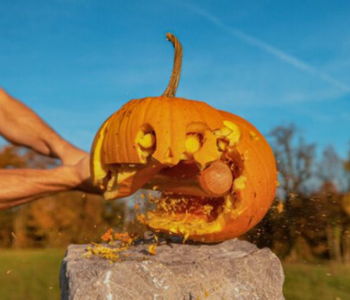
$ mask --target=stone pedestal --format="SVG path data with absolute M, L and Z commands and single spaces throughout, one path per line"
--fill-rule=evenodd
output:
M 115 300 L 157 299 L 170 300 L 195 300 L 232 299 L 249 300 L 258 299 L 275 300 L 284 299 L 282 292 L 284 273 L 279 259 L 267 248 L 259 249 L 254 245 L 247 242 L 235 239 L 214 245 L 198 245 L 166 244 L 158 246 L 156 255 L 151 255 L 147 253 L 148 245 L 141 244 L 128 250 L 130 257 L 120 262 L 111 263 L 101 258 L 93 256 L 88 259 L 83 257 L 87 245 L 70 245 L 61 267 L 60 276 L 61 300 L 96 300 L 100 299 Z

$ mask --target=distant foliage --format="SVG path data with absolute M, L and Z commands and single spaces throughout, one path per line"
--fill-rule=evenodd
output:
M 92 241 L 99 242 L 102 234 L 110 227 L 121 228 L 123 220 L 123 204 L 116 202 L 107 202 L 100 196 L 86 194 L 76 191 L 51 195 L 22 206 L 3 211 L 0 211 L 0 247 L 14 247 L 18 248 L 31 247 L 65 247 L 72 243 L 86 243 Z M 39 155 L 32 151 L 24 148 L 13 146 L 5 146 L 0 151 L 0 164 L 1 168 L 53 168 L 59 164 L 56 160 Z
M 7 145 L 0 149 L 0 168 L 6 169 L 19 168 L 33 168 L 38 169 L 51 168 L 58 165 L 58 163 L 56 159 L 51 158 L 38 154 L 32 150 L 17 146 Z
M 330 146 L 325 149 L 321 157 L 317 158 L 315 152 L 315 145 L 305 142 L 295 125 L 277 127 L 271 131 L 270 136 L 278 165 L 280 185 L 277 198 L 269 212 L 259 225 L 247 234 L 245 238 L 256 243 L 261 247 L 270 247 L 281 257 L 291 261 L 300 260 L 310 260 L 329 259 L 333 261 L 350 264 L 350 200 L 349 185 L 347 179 L 350 173 L 350 152 L 348 160 L 342 160 L 337 154 L 334 148 Z

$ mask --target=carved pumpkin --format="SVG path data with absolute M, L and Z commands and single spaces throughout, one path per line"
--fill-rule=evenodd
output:
M 253 125 L 240 117 L 224 111 L 219 111 L 203 102 L 175 97 L 181 69 L 182 46 L 173 35 L 167 33 L 167 37 L 175 46 L 175 56 L 173 73 L 168 87 L 162 96 L 131 100 L 106 120 L 96 135 L 92 148 L 91 165 L 93 182 L 103 190 L 106 199 L 111 199 L 129 196 L 141 187 L 161 191 L 161 197 L 156 200 L 156 209 L 147 213 L 143 220 L 151 229 L 206 242 L 216 242 L 236 237 L 246 232 L 260 221 L 268 210 L 274 198 L 277 179 L 276 166 L 272 150 L 263 136 Z

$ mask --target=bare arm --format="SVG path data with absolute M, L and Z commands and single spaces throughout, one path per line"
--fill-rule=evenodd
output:
M 72 189 L 79 185 L 79 181 L 77 176 L 73 167 L 62 166 L 57 168 L 48 170 L 21 169 L 9 170 L 0 170 L 0 188 L 1 192 L 0 197 L 0 210 L 9 208 L 13 206 L 25 203 L 50 193 L 64 191 Z
M 76 164 L 86 153 L 70 144 L 62 138 L 34 112 L 24 104 L 12 97 L 0 88 L 0 134 L 9 141 L 15 144 L 25 146 L 45 155 L 61 159 L 63 164 Z
M 45 170 L 27 169 L 8 169 L 0 170 L 0 210 L 6 209 L 32 201 L 38 198 L 52 193 L 76 189 L 90 192 L 99 193 L 99 189 L 91 189 L 89 166 L 89 157 L 87 156 L 73 166 L 62 166 L 52 169 Z
M 63 165 L 54 169 L 45 170 L 23 169 L 12 169 L 0 170 L 0 210 L 23 204 L 45 195 L 57 192 L 77 189 L 89 192 L 99 193 L 100 191 L 93 188 L 90 179 L 89 158 L 89 154 L 73 146 L 62 138 L 38 116 L 29 108 L 19 101 L 13 98 L 0 88 L 0 135 L 4 136 L 7 140 L 15 144 L 26 146 L 42 154 L 61 159 Z

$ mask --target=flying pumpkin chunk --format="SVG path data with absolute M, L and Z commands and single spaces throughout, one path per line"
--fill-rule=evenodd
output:
M 168 87 L 162 96 L 131 100 L 106 120 L 97 133 L 92 147 L 91 164 L 93 182 L 103 190 L 106 200 L 129 196 L 141 188 L 160 191 L 160 197 L 154 200 L 157 208 L 141 218 L 146 225 L 156 231 L 165 232 L 204 242 L 217 242 L 233 238 L 243 234 L 257 224 L 267 212 L 275 196 L 277 173 L 273 152 L 265 139 L 253 125 L 240 117 L 224 111 L 219 111 L 203 102 L 175 97 L 181 69 L 182 48 L 176 37 L 167 33 L 167 37 L 175 46 L 175 56 L 173 73 Z

